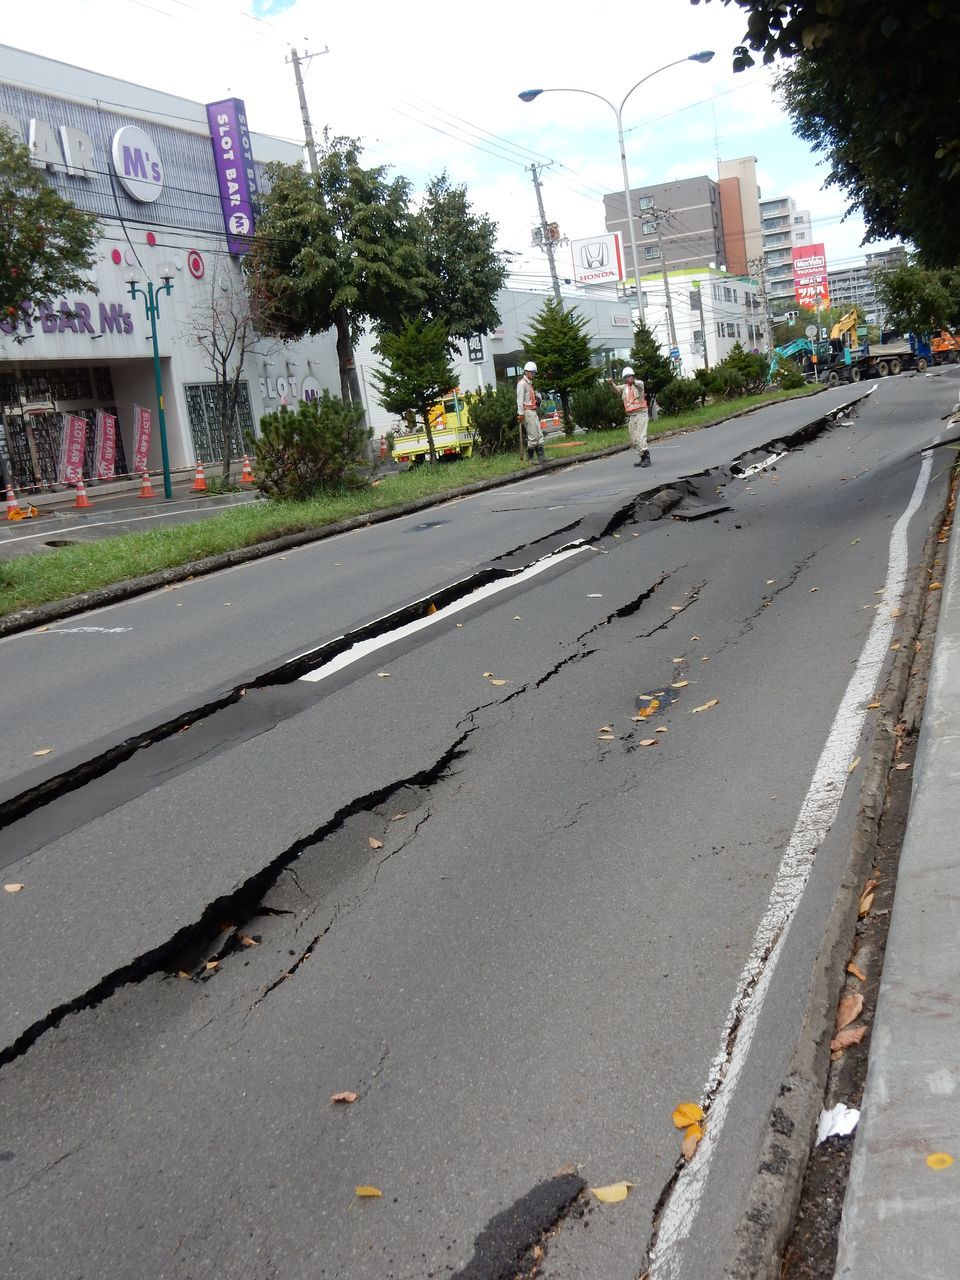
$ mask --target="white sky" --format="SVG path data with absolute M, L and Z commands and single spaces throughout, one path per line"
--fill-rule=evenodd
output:
M 518 284 L 546 284 L 546 261 L 530 244 L 530 231 L 538 219 L 528 163 L 553 159 L 543 179 L 547 215 L 572 239 L 603 231 L 602 193 L 622 188 L 614 115 L 604 104 L 578 94 L 546 94 L 528 106 L 515 96 L 526 87 L 586 88 L 618 102 L 631 85 L 652 70 L 702 48 L 717 50 L 710 65 L 683 64 L 655 77 L 635 93 L 624 111 L 631 185 L 705 173 L 716 176 L 716 158 L 755 155 L 763 198 L 788 193 L 813 215 L 815 238 L 824 240 L 831 268 L 863 260 L 861 220 L 842 220 L 846 206 L 839 192 L 821 189 L 823 174 L 806 145 L 794 138 L 772 92 L 770 72 L 760 67 L 734 75 L 730 52 L 743 36 L 743 12 L 715 1 L 693 7 L 688 0 L 596 0 L 592 3 L 487 0 L 483 5 L 444 0 L 363 0 L 335 5 L 309 0 L 45 0 L 33 5 L 5 3 L 1 40 L 11 45 L 204 102 L 232 94 L 245 100 L 252 129 L 302 141 L 303 133 L 288 48 L 330 51 L 308 63 L 305 83 L 314 129 L 359 136 L 369 163 L 388 163 L 418 186 L 445 167 L 455 182 L 467 184 L 474 205 L 499 221 L 501 246 L 523 256 L 513 259 Z

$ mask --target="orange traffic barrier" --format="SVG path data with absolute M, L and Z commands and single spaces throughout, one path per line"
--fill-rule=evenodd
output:
M 242 471 L 240 479 L 240 484 L 251 484 L 255 483 L 255 477 L 249 459 L 248 455 L 244 454 L 243 458 Z
M 22 520 L 24 514 L 19 505 L 12 486 L 8 485 L 6 489 L 6 520 L 11 521 Z
M 206 492 L 207 486 L 202 462 L 198 462 L 196 469 L 194 482 L 192 487 L 192 491 L 197 492 Z
M 139 498 L 153 499 L 156 495 L 153 489 L 148 471 L 144 470 L 142 477 L 141 489 L 139 494 Z
M 78 478 L 76 489 L 76 499 L 74 504 L 75 508 L 83 509 L 93 507 L 87 496 L 82 476 Z
M 380 435 L 379 455 L 381 459 L 385 458 L 387 455 L 387 444 L 385 435 Z

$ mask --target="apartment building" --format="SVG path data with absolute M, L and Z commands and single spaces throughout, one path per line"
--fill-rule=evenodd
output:
M 793 263 L 793 249 L 813 242 L 810 213 L 799 209 L 794 199 L 788 195 L 759 201 L 762 233 L 762 247 L 766 280 L 768 308 L 774 321 L 782 319 L 788 311 L 796 310 Z

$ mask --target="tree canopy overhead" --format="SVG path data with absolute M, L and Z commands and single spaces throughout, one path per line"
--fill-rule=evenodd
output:
M 0 125 L 0 315 L 13 320 L 21 303 L 47 301 L 71 291 L 96 292 L 86 275 L 96 262 L 97 218 L 80 210 L 53 190 L 43 171 L 31 162 L 29 151 Z
M 792 60 L 779 82 L 797 134 L 828 159 L 830 184 L 838 186 L 865 219 L 868 239 L 903 237 L 913 241 L 929 264 L 947 265 L 960 261 L 960 102 L 955 53 L 960 44 L 960 5 L 954 0 L 844 0 L 720 0 L 743 9 L 747 25 L 743 43 L 732 51 L 735 71 L 753 65 L 755 52 L 768 64 L 779 57 Z

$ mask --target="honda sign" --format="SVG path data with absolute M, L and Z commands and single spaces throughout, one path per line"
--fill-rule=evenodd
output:
M 618 282 L 624 279 L 623 261 L 619 233 L 605 233 L 601 235 L 571 241 L 575 283 L 580 285 Z

